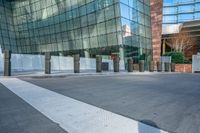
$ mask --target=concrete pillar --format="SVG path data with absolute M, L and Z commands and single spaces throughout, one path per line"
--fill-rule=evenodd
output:
M 124 61 L 124 48 L 120 47 L 119 50 L 119 54 L 120 60 Z
M 175 63 L 171 63 L 171 72 L 175 72 L 176 70 L 175 71 L 175 66 L 176 64 Z
M 144 65 L 145 61 L 144 60 L 140 60 L 139 63 L 139 72 L 144 72 L 144 68 L 145 66 Z
M 117 54 L 113 60 L 114 73 L 115 72 L 119 72 L 119 65 L 120 59 L 118 55 Z
M 59 52 L 59 56 L 64 56 L 63 52 Z
M 50 52 L 46 52 L 45 55 L 45 74 L 51 74 L 51 53 Z
M 97 73 L 102 72 L 102 56 L 98 55 L 96 57 L 96 71 Z
M 74 55 L 74 73 L 80 73 L 80 56 L 81 55 L 78 54 Z
M 133 72 L 133 59 L 128 59 L 128 72 Z
M 86 58 L 90 58 L 90 53 L 86 50 L 84 50 L 85 59 Z
M 11 51 L 7 50 L 5 50 L 4 53 L 4 76 L 11 76 Z
M 157 70 L 158 72 L 162 72 L 162 62 L 157 62 Z
M 154 61 L 150 61 L 149 66 L 149 70 L 150 72 L 154 72 Z
M 166 62 L 165 63 L 165 72 L 170 72 L 171 70 L 171 64 Z

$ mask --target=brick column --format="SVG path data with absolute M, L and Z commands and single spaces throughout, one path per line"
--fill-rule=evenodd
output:
M 155 63 L 160 61 L 161 50 L 161 46 L 162 30 L 162 20 L 163 14 L 162 16 L 163 5 L 163 1 L 161 0 L 150 0 L 151 12 L 151 17 L 152 33 L 152 58 L 154 62 L 154 65 Z

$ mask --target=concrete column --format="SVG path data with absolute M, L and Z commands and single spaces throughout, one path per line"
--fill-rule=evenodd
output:
M 86 58 L 90 58 L 90 53 L 88 51 L 84 50 L 85 59 Z
M 165 72 L 170 72 L 171 68 L 171 64 L 166 62 L 165 63 Z
M 133 72 L 133 59 L 128 59 L 128 72 Z
M 119 72 L 119 63 L 120 59 L 118 55 L 116 55 L 116 56 L 113 60 L 114 73 L 115 72 Z
M 102 56 L 98 55 L 96 57 L 96 71 L 97 73 L 102 72 Z
M 63 52 L 59 52 L 59 56 L 64 56 Z
M 11 76 L 11 51 L 7 50 L 5 50 L 4 53 L 4 76 Z
M 51 74 L 51 53 L 50 52 L 46 52 L 45 55 L 45 74 Z
M 176 70 L 175 71 L 175 66 L 176 64 L 175 63 L 171 63 L 171 72 L 175 72 Z
M 124 61 L 124 48 L 121 48 L 120 46 L 119 50 L 119 54 L 120 60 Z
M 162 72 L 162 62 L 157 62 L 157 70 L 158 72 Z
M 150 61 L 149 66 L 149 70 L 150 72 L 154 72 L 154 61 Z
M 74 73 L 80 73 L 80 56 L 81 55 L 78 54 L 74 55 Z
M 140 60 L 139 63 L 139 72 L 144 72 L 144 66 L 145 68 L 144 64 L 144 60 Z

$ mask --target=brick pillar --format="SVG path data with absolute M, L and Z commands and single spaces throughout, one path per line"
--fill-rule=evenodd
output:
M 155 63 L 160 61 L 161 50 L 161 46 L 162 30 L 162 20 L 163 14 L 162 16 L 163 5 L 163 1 L 161 0 L 150 0 L 151 12 L 151 17 L 152 33 L 152 58 L 154 62 L 154 65 Z M 155 68 L 157 67 L 155 66 L 154 66 Z

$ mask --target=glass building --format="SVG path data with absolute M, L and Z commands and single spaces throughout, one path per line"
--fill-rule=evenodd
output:
M 170 28 L 170 26 L 175 29 L 179 27 L 179 24 L 181 24 L 185 22 L 197 20 L 200 20 L 200 0 L 163 0 L 163 26 L 164 32 L 166 28 Z
M 150 60 L 152 47 L 151 42 L 151 30 L 150 7 L 150 0 L 22 0 L 0 0 L 0 42 L 2 50 L 9 49 L 14 53 L 31 54 L 42 54 L 45 52 L 52 52 L 53 55 L 60 55 L 67 56 L 79 53 L 83 57 L 94 57 L 98 54 L 110 57 L 113 54 L 119 54 L 121 59 L 133 58 L 136 62 L 140 59 Z

